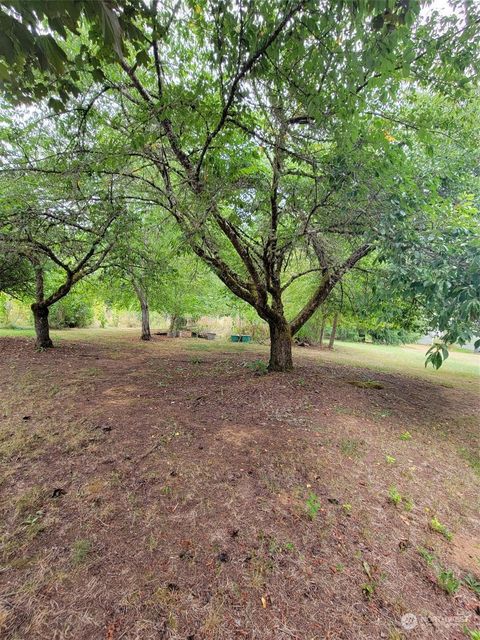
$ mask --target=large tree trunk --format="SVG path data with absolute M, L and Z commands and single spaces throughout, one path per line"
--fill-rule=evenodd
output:
M 293 368 L 292 351 L 292 340 L 290 328 L 286 321 L 270 321 L 269 325 L 270 333 L 270 352 L 269 371 L 277 371 L 282 372 L 291 370 Z
M 339 313 L 340 312 L 335 312 L 333 320 L 332 328 L 329 341 L 329 349 L 333 349 L 334 343 L 336 336 Z
M 39 349 L 53 348 L 53 343 L 49 334 L 49 322 L 48 320 L 49 310 L 48 306 L 37 304 L 39 303 L 35 303 L 31 305 L 32 312 L 33 312 L 36 337 L 36 347 Z

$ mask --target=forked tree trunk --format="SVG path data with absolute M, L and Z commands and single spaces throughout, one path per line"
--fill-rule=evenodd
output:
M 34 318 L 34 322 L 36 337 L 36 347 L 39 349 L 45 349 L 54 347 L 49 334 L 49 322 L 48 320 L 49 310 L 48 306 L 38 304 L 37 302 L 31 305 Z
M 339 313 L 340 312 L 335 312 L 333 320 L 332 329 L 330 336 L 329 343 L 329 349 L 333 349 L 334 344 L 336 336 Z
M 324 330 L 325 332 L 326 317 L 327 316 L 323 315 L 322 320 L 319 337 L 319 345 L 320 347 L 323 346 Z
M 269 371 L 277 371 L 282 372 L 291 370 L 293 368 L 292 351 L 292 338 L 289 325 L 285 322 L 276 322 L 272 321 L 269 323 L 270 335 L 270 359 L 268 367 Z

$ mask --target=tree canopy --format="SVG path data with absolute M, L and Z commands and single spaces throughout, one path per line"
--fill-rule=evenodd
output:
M 125 203 L 141 203 L 173 218 L 188 246 L 233 293 L 253 308 L 269 326 L 271 342 L 270 370 L 285 370 L 292 367 L 291 339 L 329 297 L 342 280 L 366 258 L 389 262 L 397 290 L 414 297 L 448 341 L 467 340 L 478 317 L 477 245 L 474 239 L 478 217 L 478 180 L 468 177 L 476 152 L 473 145 L 463 154 L 462 141 L 478 111 L 480 9 L 474 2 L 456 3 L 455 10 L 444 15 L 415 0 L 346 3 L 340 0 L 267 2 L 159 2 L 107 2 L 89 3 L 3 2 L 0 15 L 5 30 L 0 77 L 6 99 L 18 103 L 42 99 L 63 131 L 47 155 L 29 154 L 13 158 L 17 169 L 77 178 L 93 183 L 105 180 L 120 184 Z M 303 286 L 303 295 L 290 296 L 291 287 Z M 431 363 L 439 365 L 441 356 L 435 353 Z

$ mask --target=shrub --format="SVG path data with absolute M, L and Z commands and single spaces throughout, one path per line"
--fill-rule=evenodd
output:
M 262 342 L 268 340 L 269 336 L 269 332 L 268 325 L 262 321 L 254 321 L 242 320 L 233 324 L 231 333 L 243 335 L 249 335 L 252 337 L 252 341 L 257 342 Z
M 64 298 L 57 302 L 50 309 L 49 319 L 51 327 L 57 329 L 79 327 L 87 327 L 93 322 L 93 312 L 92 307 L 81 298 L 73 295 Z
M 368 332 L 374 343 L 392 345 L 396 345 L 414 342 L 418 340 L 419 336 L 418 334 L 401 328 L 396 329 L 388 328 L 378 328 L 376 329 L 369 329 Z

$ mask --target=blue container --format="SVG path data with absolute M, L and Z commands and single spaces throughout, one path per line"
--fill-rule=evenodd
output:
M 239 335 L 234 335 L 236 334 L 232 335 L 231 336 L 231 341 L 234 342 L 240 342 L 241 340 L 241 336 Z

